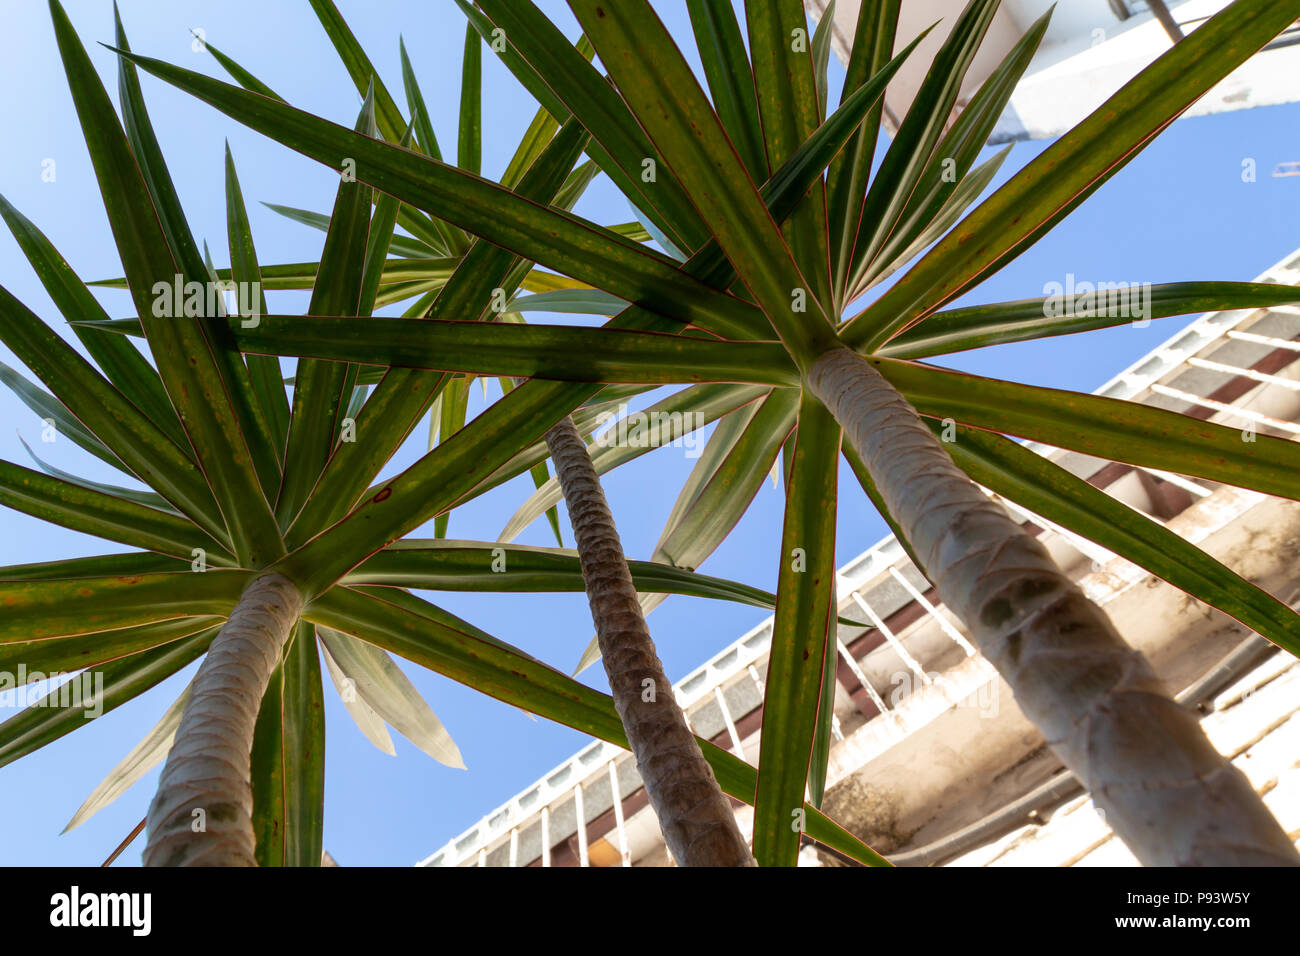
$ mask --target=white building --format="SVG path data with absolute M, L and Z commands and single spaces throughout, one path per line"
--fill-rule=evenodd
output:
M 1059 0 L 1039 49 L 990 140 L 994 142 L 1057 137 L 1075 125 L 1176 42 L 1228 4 L 1226 0 Z M 1296 23 L 1209 92 L 1184 115 L 1199 115 L 1293 102 L 1300 98 L 1300 25 Z M 886 98 L 885 125 L 891 135 L 912 100 L 933 57 L 968 0 L 904 0 L 894 49 L 900 50 L 928 26 L 940 21 L 891 82 Z M 959 110 L 1029 27 L 1052 6 L 1053 0 L 1003 0 L 965 79 L 958 103 Z M 836 0 L 832 49 L 845 60 L 853 39 L 861 0 Z M 804 0 L 813 20 L 820 20 L 830 0 Z

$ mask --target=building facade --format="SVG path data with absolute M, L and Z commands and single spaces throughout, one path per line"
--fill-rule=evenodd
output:
M 1230 2 L 1226 0 L 1061 0 L 1002 0 L 962 84 L 956 108 L 958 112 L 1016 43 L 1049 8 L 1055 7 L 1040 45 L 990 139 L 992 143 L 1056 137 L 1075 126 L 1148 65 Z M 1300 98 L 1300 27 L 1298 21 L 1211 90 L 1183 115 L 1194 116 L 1293 102 Z M 884 125 L 891 136 L 913 99 L 934 56 L 969 0 L 906 0 L 901 4 L 895 50 L 900 50 L 928 27 L 935 26 L 892 80 L 885 98 Z M 854 36 L 861 0 L 836 0 L 831 45 L 842 62 L 847 58 Z M 820 21 L 831 0 L 804 0 L 812 19 Z M 1278 175 L 1298 175 L 1283 168 Z

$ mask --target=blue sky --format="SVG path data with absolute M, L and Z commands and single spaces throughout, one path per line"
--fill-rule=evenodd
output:
M 1292 105 L 1179 121 L 1052 234 L 963 300 L 972 304 L 1033 296 L 1070 273 L 1090 281 L 1160 282 L 1207 278 L 1249 280 L 1299 245 L 1300 179 L 1273 179 L 1267 174 L 1277 162 L 1300 159 L 1300 106 Z M 424 857 L 574 752 L 587 739 L 574 731 L 526 715 L 438 676 L 406 667 L 460 746 L 469 770 L 442 768 L 395 734 L 396 759 L 378 752 L 360 734 L 328 686 L 326 846 L 344 865 L 405 865 Z M 0 43 L 0 77 L 11 92 L 0 105 L 7 146 L 0 153 L 0 191 L 39 226 L 86 280 L 119 275 L 120 266 L 59 61 L 45 3 L 10 4 Z M 193 666 L 149 693 L 0 772 L 1 864 L 98 864 L 144 814 L 157 777 L 152 772 L 108 809 L 69 835 L 58 834 L 93 787 L 150 728 L 189 679 Z M 256 205 L 264 200 L 328 212 L 337 183 L 336 175 L 147 76 L 144 94 L 193 230 L 226 263 L 221 144 L 229 139 L 250 211 L 259 257 L 264 264 L 317 258 L 323 236 Z M 221 76 L 211 57 L 192 49 L 189 28 L 195 27 L 296 106 L 351 126 L 360 100 L 307 3 L 287 0 L 125 0 L 122 14 L 133 49 Z M 404 35 L 445 153 L 454 156 L 464 23 L 451 2 L 338 2 L 400 103 L 397 35 Z M 957 355 L 943 364 L 1029 383 L 1091 391 L 1195 317 Z M 576 595 L 442 595 L 433 599 L 499 637 L 568 671 L 589 639 L 591 627 L 584 596 Z M 682 449 L 668 447 L 608 476 L 604 483 L 630 557 L 648 558 L 691 462 Z M 756 609 L 675 597 L 651 616 L 651 628 L 670 676 L 676 680 L 766 616 Z M 742 523 L 701 570 L 770 589 L 775 586 L 783 492 L 767 484 Z M 484 173 L 501 174 L 536 106 L 491 54 L 484 56 Z M 113 551 L 115 546 L 7 510 L 0 513 L 0 566 Z M 28 465 L 20 434 L 60 467 L 103 481 L 116 477 L 66 441 L 40 446 L 40 420 L 5 391 L 0 406 L 0 458 Z M 532 486 L 524 477 L 453 513 L 450 536 L 493 540 Z M 884 525 L 844 470 L 836 558 L 843 563 L 882 537 Z M 0 234 L 0 283 L 57 328 L 61 320 L 9 233 Z M 69 0 L 68 11 L 114 97 L 116 62 L 96 42 L 113 38 L 111 5 L 103 0 Z M 606 224 L 631 219 L 627 204 L 606 180 L 598 179 L 577 210 Z M 682 0 L 655 2 L 678 42 L 690 48 L 688 22 Z M 1012 150 L 999 183 L 1034 158 L 1047 143 L 1020 143 Z M 560 0 L 540 0 L 543 9 L 575 37 L 577 30 Z M 304 294 L 272 292 L 272 311 L 302 310 Z M 131 311 L 125 292 L 103 292 L 99 298 L 114 316 Z M 406 468 L 423 450 L 419 432 L 390 469 Z M 534 544 L 554 543 L 540 521 L 519 540 Z M 1241 182 L 1242 159 L 1255 158 L 1260 174 L 1254 183 Z M 582 678 L 604 690 L 604 675 L 597 666 Z M 55 160 L 55 182 L 41 181 L 44 160 Z M 138 864 L 141 840 L 120 861 Z M 831 88 L 837 90 L 843 74 L 833 62 Z M 0 698 L 0 720 L 16 712 Z M 0 361 L 20 365 L 2 346 Z

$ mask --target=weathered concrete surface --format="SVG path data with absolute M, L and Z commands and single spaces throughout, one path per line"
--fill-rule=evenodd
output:
M 885 854 L 922 846 L 994 812 L 1054 774 L 1061 766 L 1032 725 L 1020 713 L 1005 682 L 995 677 L 979 696 L 977 705 L 953 706 L 847 775 L 833 781 L 825 802 L 829 814 Z M 1079 581 L 1093 598 L 1101 602 L 1127 640 L 1146 655 L 1173 693 L 1190 684 L 1250 633 L 1241 624 L 1118 558 Z M 1170 527 L 1248 579 L 1282 599 L 1292 600 L 1300 580 L 1300 504 L 1223 486 L 1169 522 Z M 873 726 L 869 724 L 848 737 L 849 748 Z M 904 721 L 913 702 L 909 699 L 899 709 Z

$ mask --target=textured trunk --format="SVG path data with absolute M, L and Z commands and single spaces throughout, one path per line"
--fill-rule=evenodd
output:
M 730 802 L 722 792 L 685 719 L 650 638 L 620 540 L 587 448 L 569 417 L 548 432 L 546 438 L 570 516 L 600 649 L 615 703 L 651 803 L 674 859 L 683 866 L 753 866 L 754 860 L 738 828 Z
M 284 645 L 299 617 L 303 599 L 289 580 L 274 574 L 261 577 L 250 584 L 212 644 L 196 676 L 147 817 L 148 841 L 143 858 L 145 866 L 255 866 L 255 840 L 251 820 L 250 756 L 257 712 Z
M 1193 714 L 1170 699 L 1142 655 L 1126 645 L 1107 617 L 1056 566 L 1043 546 L 1021 528 L 958 468 L 906 400 L 865 359 L 843 348 L 822 355 L 809 372 L 808 385 L 839 421 L 877 483 L 886 504 L 914 548 L 944 602 L 965 621 L 982 653 L 1008 682 L 1021 709 L 1090 792 L 1111 826 L 1144 865 L 1297 865 L 1300 856 L 1248 782 L 1208 741 Z

